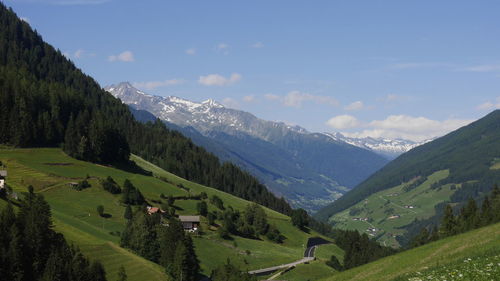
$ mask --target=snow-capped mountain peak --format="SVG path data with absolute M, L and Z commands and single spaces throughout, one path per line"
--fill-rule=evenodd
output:
M 332 133 L 323 133 L 336 141 L 345 142 L 358 147 L 373 151 L 386 157 L 390 159 L 394 158 L 416 147 L 431 141 L 432 140 L 428 140 L 421 142 L 417 142 L 409 140 L 399 139 L 377 138 L 370 137 L 360 138 L 353 138 L 345 136 L 339 132 Z
M 290 126 L 280 122 L 273 122 L 260 119 L 249 113 L 243 111 L 227 108 L 213 99 L 209 99 L 202 102 L 195 102 L 173 96 L 164 97 L 149 95 L 137 89 L 127 82 L 123 82 L 118 84 L 105 87 L 106 90 L 124 103 L 129 105 L 137 109 L 148 111 L 161 119 L 183 127 L 191 126 L 202 133 L 210 131 L 216 128 L 221 131 L 230 132 L 236 131 L 245 133 L 255 137 L 267 140 L 277 135 L 284 134 L 288 131 L 293 131 L 299 133 L 307 133 L 306 130 L 298 126 Z
M 161 97 L 147 94 L 127 82 L 124 82 L 104 88 L 123 102 L 137 109 L 148 111 L 161 119 L 175 124 L 182 127 L 192 127 L 203 134 L 216 130 L 231 134 L 239 132 L 268 141 L 289 133 L 310 134 L 307 130 L 299 126 L 287 124 L 283 122 L 277 122 L 262 120 L 247 112 L 227 108 L 211 98 L 201 102 L 195 102 L 174 96 Z M 339 133 L 323 133 L 335 141 L 345 143 L 375 152 L 391 159 L 425 142 L 419 143 L 407 140 L 381 138 L 377 139 L 369 137 L 363 138 L 351 138 Z
M 212 99 L 209 99 L 204 101 L 200 104 L 206 105 L 210 107 L 224 108 L 225 107 L 221 104 Z

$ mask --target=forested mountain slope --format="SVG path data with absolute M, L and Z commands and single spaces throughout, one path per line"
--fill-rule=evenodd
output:
M 105 91 L 90 77 L 84 74 L 58 50 L 46 43 L 26 22 L 19 19 L 13 11 L 0 4 L 0 128 L 0 142 L 22 147 L 45 146 L 62 146 L 69 155 L 80 159 L 102 163 L 127 162 L 131 151 L 167 170 L 187 179 L 223 190 L 247 199 L 255 201 L 284 213 L 290 213 L 290 206 L 282 199 L 278 199 L 252 176 L 229 163 L 220 163 L 218 158 L 199 147 L 177 132 L 169 130 L 160 122 L 143 124 L 135 120 L 128 107 Z
M 457 211 L 470 197 L 480 202 L 496 183 L 500 183 L 500 111 L 496 110 L 479 120 L 457 130 L 443 137 L 418 147 L 400 156 L 340 199 L 317 213 L 316 217 L 340 228 L 364 231 L 381 242 L 396 247 L 407 244 L 411 237 L 417 234 L 422 227 L 436 224 L 443 212 L 446 203 L 451 203 Z
M 295 207 L 300 207 L 313 212 L 332 202 L 386 164 L 388 160 L 367 148 L 361 148 L 350 144 L 338 138 L 318 133 L 312 133 L 301 127 L 262 119 L 248 112 L 230 108 L 211 100 L 196 102 L 173 96 L 156 96 L 145 93 L 127 82 L 124 82 L 104 88 L 132 108 L 150 112 L 165 122 L 169 127 L 173 126 L 196 143 L 221 158 L 237 165 L 255 176 L 276 194 L 283 196 Z
M 477 181 L 478 187 L 468 187 L 460 189 L 461 197 L 468 197 L 464 194 L 476 196 L 482 191 L 489 191 L 493 185 L 500 177 L 500 170 L 493 167 L 500 159 L 500 110 L 496 110 L 483 118 L 431 142 L 415 148 L 394 160 L 331 205 L 318 212 L 317 217 L 324 220 L 330 216 L 347 208 L 359 202 L 371 194 L 390 188 L 417 178 L 422 182 L 429 176 L 435 172 L 449 169 L 450 174 L 439 182 L 440 186 L 451 182 L 457 184 Z

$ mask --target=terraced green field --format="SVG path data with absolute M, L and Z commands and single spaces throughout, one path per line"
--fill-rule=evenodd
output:
M 406 231 L 398 228 L 409 224 L 416 219 L 423 219 L 431 217 L 435 214 L 435 205 L 441 202 L 447 201 L 460 185 L 453 186 L 448 184 L 432 190 L 431 185 L 449 176 L 449 170 L 442 170 L 435 173 L 428 177 L 427 180 L 415 188 L 405 192 L 405 189 L 411 182 L 405 183 L 389 189 L 373 194 L 363 201 L 331 217 L 330 221 L 336 227 L 346 229 L 355 229 L 361 232 L 366 232 L 372 237 L 378 237 L 378 241 L 388 246 L 396 247 L 400 246 L 395 237 L 402 234 Z M 375 228 L 377 231 L 369 231 L 369 228 Z
M 154 176 L 121 170 L 114 168 L 76 160 L 67 156 L 59 149 L 18 149 L 2 148 L 0 152 L 0 159 L 7 167 L 9 173 L 8 184 L 18 193 L 25 192 L 28 185 L 33 185 L 36 191 L 42 193 L 51 206 L 55 228 L 81 248 L 83 252 L 100 260 L 104 265 L 110 279 L 113 280 L 120 265 L 124 265 L 130 280 L 165 280 L 166 277 L 162 268 L 118 246 L 119 236 L 125 225 L 124 212 L 125 206 L 120 203 L 119 196 L 110 194 L 102 189 L 98 180 L 110 176 L 121 185 L 127 178 L 139 188 L 149 202 L 160 199 L 160 194 L 178 196 L 206 192 L 209 196 L 216 195 L 224 201 L 225 206 L 229 206 L 242 211 L 250 202 L 214 189 L 190 182 L 169 173 L 135 156 L 131 159 L 144 169 L 154 173 Z M 241 268 L 256 269 L 294 261 L 302 257 L 307 237 L 318 236 L 313 232 L 309 234 L 301 231 L 291 225 L 290 218 L 266 208 L 269 223 L 274 225 L 287 237 L 282 245 L 265 240 L 257 240 L 235 237 L 233 241 L 220 240 L 214 230 L 202 221 L 204 235 L 194 238 L 197 253 L 204 274 L 209 274 L 213 268 L 226 262 L 227 257 Z M 196 200 L 176 200 L 175 204 L 180 215 L 196 214 Z M 88 177 L 92 187 L 78 192 L 70 187 L 69 183 L 81 180 Z M 108 218 L 99 217 L 96 210 L 97 205 L 103 205 Z M 189 192 L 178 187 L 179 183 L 188 188 Z M 209 203 L 209 210 L 216 210 L 215 206 Z M 160 180 L 160 176 L 168 181 Z

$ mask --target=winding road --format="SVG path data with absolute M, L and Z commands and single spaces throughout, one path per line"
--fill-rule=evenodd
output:
M 291 263 L 279 265 L 267 268 L 249 271 L 248 274 L 259 275 L 266 275 L 281 269 L 289 268 L 297 265 L 310 262 L 314 260 L 314 254 L 315 250 L 319 245 L 331 243 L 331 242 L 326 240 L 319 237 L 308 238 L 306 249 L 304 253 L 304 257 L 301 259 Z

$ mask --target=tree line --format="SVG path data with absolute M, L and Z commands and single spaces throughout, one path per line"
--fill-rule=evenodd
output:
M 235 235 L 252 239 L 260 239 L 261 236 L 265 236 L 270 240 L 276 243 L 282 243 L 286 238 L 275 225 L 271 225 L 268 223 L 267 216 L 263 208 L 259 204 L 254 203 L 247 205 L 247 206 L 242 214 L 237 210 L 235 210 L 230 206 L 223 211 L 218 212 L 213 215 L 213 218 L 218 218 L 223 224 L 217 229 L 219 237 L 226 239 L 231 239 L 231 235 Z M 209 223 L 213 221 L 213 219 L 209 219 Z
M 497 184 L 495 184 L 489 196 L 485 196 L 480 207 L 478 205 L 474 199 L 470 198 L 464 206 L 459 211 L 456 216 L 452 205 L 448 204 L 445 206 L 443 217 L 439 225 L 435 225 L 434 227 L 423 227 L 418 235 L 414 236 L 410 243 L 409 247 L 411 248 L 423 245 L 427 243 L 475 229 L 495 223 L 500 222 L 500 189 Z
M 86 281 L 90 280 L 105 281 L 106 275 L 102 264 L 97 261 L 91 261 L 82 254 L 79 249 L 69 245 L 62 235 L 53 231 L 50 207 L 41 195 L 35 194 L 31 185 L 29 191 L 20 203 L 17 215 L 10 203 L 0 213 L 0 279 L 5 280 L 28 281 L 34 280 L 49 281 L 65 280 L 72 281 Z
M 308 224 L 310 228 L 327 237 L 332 238 L 339 247 L 344 250 L 344 261 L 342 265 L 336 256 L 332 255 L 330 260 L 326 264 L 340 271 L 345 270 L 359 266 L 393 254 L 397 253 L 398 251 L 390 247 L 380 245 L 376 240 L 370 239 L 366 233 L 361 234 L 356 230 L 350 230 L 334 229 L 331 225 L 321 222 L 309 217 L 308 220 Z
M 134 153 L 172 173 L 192 181 L 215 188 L 248 200 L 253 201 L 285 214 L 290 214 L 291 208 L 283 198 L 277 198 L 253 176 L 230 163 L 220 163 L 217 157 L 194 144 L 179 132 L 170 130 L 159 120 L 143 124 L 135 120 L 128 107 L 105 91 L 90 77 L 84 74 L 58 50 L 43 41 L 42 37 L 32 30 L 29 24 L 19 19 L 13 11 L 0 2 L 0 129 L 0 143 L 21 147 L 61 146 L 67 154 L 79 159 L 107 164 L 128 161 L 130 153 Z

